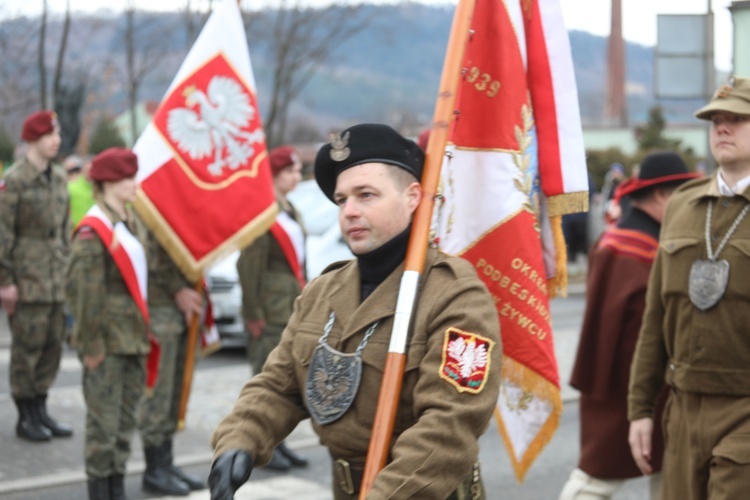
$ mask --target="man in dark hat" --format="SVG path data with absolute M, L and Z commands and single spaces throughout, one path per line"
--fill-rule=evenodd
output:
M 260 374 L 252 378 L 244 388 L 234 409 L 219 425 L 212 436 L 215 458 L 209 481 L 214 499 L 229 499 L 249 475 L 253 466 L 267 463 L 274 447 L 302 420 L 312 416 L 314 429 L 333 459 L 333 496 L 335 500 L 356 498 L 361 482 L 393 324 L 395 306 L 413 215 L 423 195 L 419 182 L 425 153 L 415 144 L 385 125 L 357 125 L 338 134 L 318 152 L 315 165 L 316 180 L 327 197 L 339 206 L 339 220 L 343 235 L 356 259 L 331 265 L 321 276 L 309 283 L 295 303 L 294 310 L 277 348 L 270 354 Z M 378 474 L 367 498 L 484 498 L 477 461 L 479 437 L 486 429 L 498 399 L 501 350 L 497 313 L 492 298 L 468 262 L 428 249 L 408 343 L 404 382 L 388 462 Z
M 648 286 L 646 309 L 632 367 L 628 403 L 630 426 L 630 444 L 635 462 L 644 474 L 652 472 L 656 458 L 652 441 L 656 402 L 665 382 L 671 387 L 664 423 L 666 450 L 662 470 L 664 499 L 744 498 L 750 490 L 750 476 L 748 472 L 750 441 L 750 316 L 747 305 L 750 298 L 750 218 L 746 217 L 750 207 L 750 79 L 736 77 L 720 87 L 707 105 L 696 112 L 698 118 L 711 121 L 710 147 L 719 167 L 715 173 L 681 187 L 669 201 L 661 231 L 661 239 Z
M 10 366 L 10 388 L 19 413 L 16 429 L 17 436 L 28 441 L 49 441 L 51 437 L 72 436 L 72 428 L 57 422 L 48 415 L 46 403 L 48 392 L 58 372 L 66 326 L 64 307 L 64 276 L 67 257 L 69 252 L 68 201 L 65 170 L 53 162 L 61 145 L 60 131 L 55 114 L 50 111 L 41 111 L 28 116 L 22 128 L 22 139 L 29 144 L 26 156 L 14 164 L 0 180 L 0 300 L 9 317 L 12 340 Z
M 649 273 L 658 247 L 659 232 L 667 201 L 678 185 L 698 176 L 689 172 L 681 156 L 671 152 L 656 152 L 643 159 L 638 177 L 621 184 L 621 196 L 629 196 L 632 201 L 631 207 L 616 224 L 603 234 L 590 254 L 586 307 L 579 345 L 570 384 L 580 391 L 581 454 L 577 468 L 573 471 L 560 496 L 560 500 L 595 498 L 610 498 L 626 479 L 641 476 L 640 471 L 633 460 L 628 442 L 627 395 L 630 367 L 641 322 Z M 661 457 L 663 450 L 661 433 L 657 432 L 654 440 L 651 500 L 659 499 Z

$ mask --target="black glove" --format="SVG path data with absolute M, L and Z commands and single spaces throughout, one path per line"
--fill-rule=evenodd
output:
M 231 450 L 221 454 L 212 465 L 208 480 L 211 494 L 211 500 L 232 500 L 237 489 L 245 483 L 249 479 L 253 466 L 253 458 L 249 453 L 243 450 Z

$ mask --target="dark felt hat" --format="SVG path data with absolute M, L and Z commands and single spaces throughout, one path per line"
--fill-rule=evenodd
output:
M 724 111 L 740 115 L 750 115 L 750 78 L 731 77 L 728 82 L 717 89 L 709 103 L 694 113 L 696 117 L 705 120 L 710 120 L 713 113 L 720 111 Z
M 630 179 L 626 182 L 621 184 L 616 194 L 618 198 L 624 196 L 649 188 L 660 185 L 674 183 L 679 183 L 699 177 L 699 174 L 688 171 L 688 168 L 681 156 L 671 151 L 664 151 L 650 154 L 642 160 L 638 177 Z
M 415 142 L 405 138 L 389 126 L 380 124 L 359 124 L 351 127 L 338 134 L 332 136 L 330 142 L 322 147 L 317 154 L 314 168 L 316 181 L 326 196 L 333 201 L 333 195 L 335 190 L 337 177 L 342 171 L 355 166 L 367 163 L 382 163 L 399 167 L 414 175 L 417 180 L 421 180 L 422 169 L 424 161 L 424 153 Z
M 269 157 L 272 174 L 275 176 L 282 170 L 298 161 L 299 157 L 295 149 L 292 146 L 284 145 L 275 148 L 269 152 Z
M 33 113 L 26 118 L 23 125 L 21 137 L 23 141 L 30 142 L 36 141 L 43 136 L 52 132 L 58 125 L 56 112 L 44 110 Z
M 137 156 L 129 149 L 113 147 L 105 150 L 93 158 L 89 176 L 92 181 L 101 182 L 114 182 L 134 176 L 137 172 L 138 168 Z

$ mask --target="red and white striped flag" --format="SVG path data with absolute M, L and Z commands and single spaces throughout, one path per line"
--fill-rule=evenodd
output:
M 449 140 L 441 175 L 441 198 L 436 207 L 433 226 L 438 244 L 445 252 L 458 254 L 472 263 L 496 300 L 503 343 L 502 388 L 495 414 L 519 481 L 527 470 L 556 430 L 562 409 L 558 371 L 554 351 L 548 296 L 564 284 L 564 248 L 559 221 L 561 214 L 587 210 L 588 186 L 577 96 L 568 37 L 564 26 L 558 0 L 477 0 L 472 22 L 472 34 L 466 50 L 463 76 L 457 97 L 457 114 Z
M 265 140 L 256 98 L 256 87 L 240 11 L 236 0 L 223 0 L 211 15 L 174 79 L 153 118 L 133 148 L 139 159 L 138 181 L 141 187 L 136 204 L 138 212 L 183 272 L 193 281 L 198 281 L 206 265 L 234 250 L 248 245 L 274 222 L 277 213 Z

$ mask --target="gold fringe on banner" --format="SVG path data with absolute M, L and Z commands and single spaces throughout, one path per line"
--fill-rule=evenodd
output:
M 568 277 L 567 264 L 567 251 L 564 236 L 562 229 L 562 216 L 558 215 L 549 218 L 551 228 L 553 235 L 555 250 L 555 265 L 556 271 L 555 275 L 547 280 L 548 292 L 550 298 L 563 297 L 567 296 Z
M 550 217 L 572 213 L 587 212 L 589 209 L 589 191 L 574 192 L 551 196 L 547 198 L 547 209 Z

